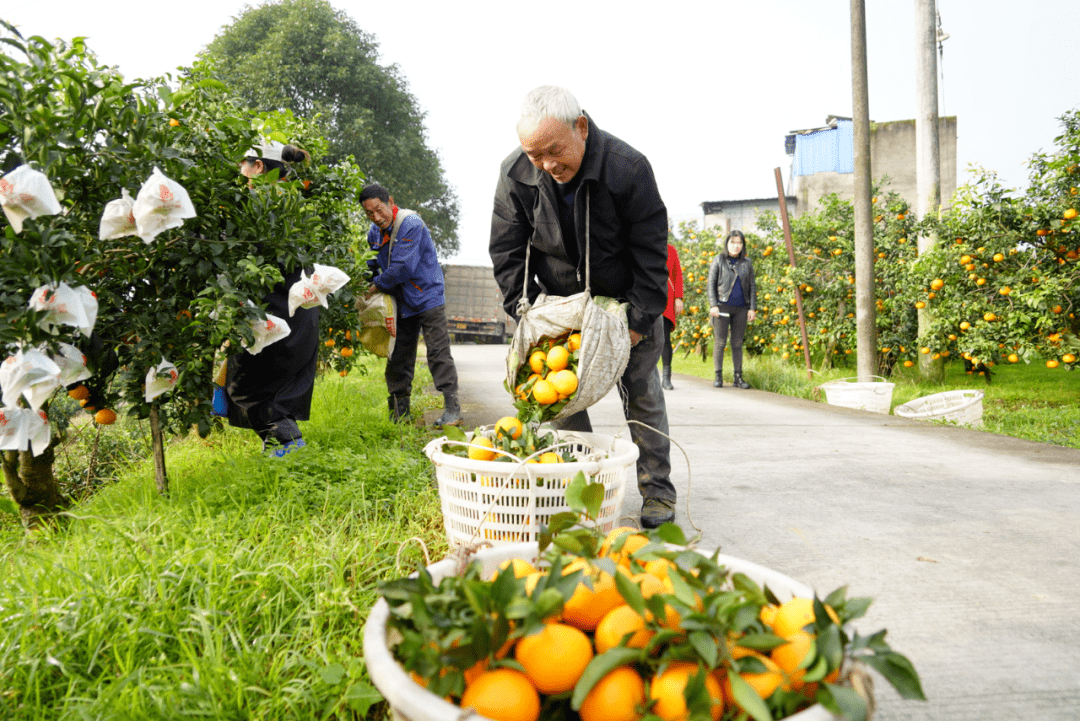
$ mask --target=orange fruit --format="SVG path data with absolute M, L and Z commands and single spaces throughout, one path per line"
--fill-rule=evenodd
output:
M 1003 261 L 1005 257 L 1004 254 L 1000 253 L 995 253 L 992 258 L 994 262 L 999 262 Z
M 553 371 L 560 371 L 568 367 L 569 361 L 569 352 L 565 347 L 556 345 L 550 348 L 547 354 L 546 363 L 548 368 Z
M 567 345 L 570 351 L 575 351 L 581 348 L 581 337 L 580 333 L 572 333 L 567 340 Z
M 796 597 L 780 605 L 773 621 L 772 626 L 776 635 L 786 638 L 790 636 L 815 620 L 813 599 Z M 839 623 L 838 617 L 833 609 L 826 605 L 826 611 L 834 623 Z
M 112 409 L 105 408 L 97 411 L 94 417 L 95 422 L 101 425 L 111 425 L 116 421 L 117 417 L 116 413 Z
M 628 666 L 620 666 L 608 673 L 598 681 L 585 697 L 580 708 L 579 715 L 582 721 L 635 721 L 643 716 L 639 709 L 646 703 L 645 682 L 634 669 Z
M 631 555 L 649 542 L 648 537 L 642 534 L 636 529 L 617 528 L 608 534 L 601 546 L 600 551 L 600 556 L 608 556 L 621 566 L 628 569 L 631 564 Z M 619 538 L 632 533 L 625 540 L 619 550 L 613 552 L 611 548 Z
M 1070 220 L 1077 217 L 1078 211 L 1074 208 L 1069 208 L 1064 212 L 1063 216 L 1066 220 Z
M 1019 357 L 1017 354 L 1013 353 L 1008 356 L 1008 360 L 1012 363 L 1015 363 L 1019 361 Z
M 1046 361 L 1046 367 L 1052 369 L 1058 367 L 1059 363 L 1057 360 L 1052 359 Z
M 608 612 L 625 603 L 615 584 L 614 577 L 606 573 L 591 571 L 587 564 L 583 562 L 579 564 L 569 564 L 564 571 L 569 573 L 584 567 L 591 579 L 592 587 L 590 588 L 587 581 L 583 578 L 563 607 L 563 622 L 585 631 L 593 631 Z
M 339 376 L 344 377 L 346 377 L 348 374 L 348 370 L 347 370 L 344 369 L 339 372 Z
M 903 364 L 904 366 L 905 367 L 909 367 L 907 368 L 913 367 L 914 363 L 910 360 L 905 360 Z
M 69 398 L 79 401 L 88 399 L 90 394 L 85 385 L 80 384 L 68 391 Z
M 524 559 L 514 558 L 501 562 L 497 569 L 492 575 L 492 579 L 507 568 L 512 568 L 515 578 L 525 578 L 539 571 L 531 564 Z
M 172 117 L 169 121 L 169 125 L 172 127 L 177 127 L 181 124 L 180 121 Z
M 515 649 L 515 658 L 525 670 L 525 674 L 542 694 L 557 694 L 572 690 L 595 654 L 589 638 L 581 629 L 562 623 L 546 624 L 540 631 L 520 638 Z
M 536 350 L 529 356 L 529 366 L 532 371 L 537 374 L 541 374 L 544 372 L 547 354 L 540 350 Z
M 1062 362 L 1069 364 L 1073 364 L 1076 360 L 1076 356 L 1072 354 L 1066 354 L 1062 356 Z
M 538 691 L 523 673 L 509 668 L 500 668 L 482 673 L 466 688 L 461 700 L 461 708 L 472 708 L 480 714 L 496 721 L 537 721 L 540 713 L 540 701 Z
M 691 676 L 703 672 L 707 692 L 712 699 L 710 714 L 714 721 L 718 720 L 723 710 L 723 694 L 719 683 L 713 675 L 700 670 L 696 663 L 675 662 L 652 680 L 649 692 L 650 698 L 655 699 L 656 703 L 652 708 L 652 712 L 666 721 L 688 721 L 690 713 L 686 703 L 685 690 Z
M 797 631 L 787 638 L 788 643 L 774 648 L 771 654 L 772 659 L 783 673 L 785 678 L 782 684 L 786 690 L 791 689 L 798 690 L 803 685 L 801 680 L 807 671 L 798 667 L 811 650 L 814 643 L 814 636 L 804 631 Z
M 983 317 L 984 321 L 989 322 L 996 320 L 997 316 L 992 312 L 986 312 Z
M 921 309 L 926 307 L 926 303 L 923 301 L 918 301 L 914 304 L 917 309 Z
M 493 442 L 489 439 L 483 436 L 478 436 L 473 438 L 468 449 L 468 457 L 473 460 L 490 461 L 496 457 L 494 450 L 488 450 L 494 448 Z
M 934 279 L 930 285 L 931 289 L 935 291 L 942 289 L 944 285 L 944 281 L 941 279 Z
M 565 398 L 570 396 L 577 390 L 578 384 L 578 379 L 574 371 L 567 369 L 563 369 L 551 374 L 550 373 L 547 380 L 553 385 L 560 398 Z
M 518 418 L 511 416 L 507 416 L 498 420 L 495 425 L 495 433 L 497 437 L 505 434 L 510 436 L 514 440 L 519 439 L 523 431 L 523 424 Z
M 960 326 L 959 326 L 961 330 L 966 330 L 970 329 L 971 326 L 969 322 L 965 321 L 960 323 Z
M 329 339 L 324 342 L 325 347 L 333 347 L 337 344 L 336 343 L 333 339 Z
M 767 698 L 773 694 L 783 681 L 784 677 L 779 667 L 771 658 L 760 654 L 751 652 L 740 656 L 750 655 L 758 659 L 765 665 L 767 670 L 761 673 L 744 672 L 739 674 L 755 691 L 763 699 Z M 720 681 L 726 703 L 735 704 L 730 682 L 725 669 L 721 668 L 714 672 Z
M 351 357 L 354 353 L 353 349 L 347 347 L 343 347 L 339 352 L 342 358 L 346 358 Z
M 552 463 L 563 463 L 561 456 L 554 452 L 547 452 L 542 454 L 537 458 L 538 462 L 543 464 Z
M 536 381 L 533 387 L 532 394 L 533 398 L 541 405 L 549 405 L 558 401 L 558 392 L 553 384 L 544 378 Z
M 616 607 L 604 615 L 597 626 L 594 634 L 596 653 L 602 653 L 619 646 L 625 646 L 631 648 L 645 648 L 653 636 L 655 632 L 647 628 L 645 619 L 628 605 L 624 604 Z

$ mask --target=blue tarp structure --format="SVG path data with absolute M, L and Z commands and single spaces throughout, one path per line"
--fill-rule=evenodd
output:
M 853 152 L 853 126 L 851 120 L 837 120 L 837 127 L 795 136 L 794 173 L 801 176 L 826 171 L 842 173 L 854 173 Z

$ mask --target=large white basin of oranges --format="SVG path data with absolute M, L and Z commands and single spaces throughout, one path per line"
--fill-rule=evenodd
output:
M 514 598 L 507 604 L 508 634 L 493 633 L 488 653 L 481 657 L 462 655 L 470 634 L 427 634 L 421 646 L 407 642 L 388 648 L 388 621 L 395 641 L 400 641 L 400 604 L 393 613 L 385 597 L 378 601 L 365 627 L 364 646 L 369 674 L 399 719 L 414 721 L 457 721 L 465 708 L 494 721 L 536 721 L 541 718 L 579 718 L 583 721 L 637 721 L 648 714 L 667 721 L 686 721 L 691 718 L 734 719 L 742 712 L 731 679 L 741 693 L 767 699 L 777 693 L 804 701 L 788 714 L 768 717 L 805 721 L 839 719 L 813 700 L 817 682 L 808 680 L 805 658 L 814 645 L 814 594 L 811 588 L 775 571 L 741 559 L 657 543 L 633 529 L 619 528 L 609 533 L 597 558 L 566 557 L 557 563 L 558 579 L 544 566 L 535 542 L 478 550 L 472 560 L 480 566 L 471 583 L 474 589 L 499 585 Z M 773 603 L 759 601 L 752 618 L 741 619 L 780 639 L 775 649 L 759 651 L 740 645 L 740 636 L 732 631 L 711 664 L 704 662 L 697 614 L 739 597 L 748 583 L 768 588 Z M 680 567 L 696 557 L 702 578 L 717 566 L 727 571 L 726 588 L 708 595 L 696 595 L 697 610 L 679 602 L 689 591 L 671 557 L 677 552 Z M 459 573 L 459 560 L 450 558 L 427 567 L 434 585 Z M 407 649 L 427 653 L 442 643 L 445 652 L 432 666 Z M 641 600 L 654 597 L 665 604 L 646 600 L 662 617 L 641 606 Z M 491 614 L 491 628 L 500 628 L 499 612 Z M 838 668 L 818 680 L 836 682 Z M 663 549 L 669 558 L 647 553 L 650 548 Z M 455 670 L 454 655 L 470 664 Z M 644 550 L 651 560 L 630 562 Z M 543 603 L 554 598 L 557 589 L 562 595 L 554 605 Z M 536 601 L 530 612 L 524 599 Z M 539 621 L 532 613 L 548 613 Z M 412 627 L 423 631 L 424 621 Z M 568 589 L 562 579 L 574 581 Z

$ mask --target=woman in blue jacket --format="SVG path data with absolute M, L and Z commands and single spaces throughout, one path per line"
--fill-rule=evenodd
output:
M 742 347 L 747 324 L 754 321 L 756 314 L 756 284 L 753 266 L 745 251 L 745 239 L 741 231 L 735 230 L 728 235 L 721 253 L 713 261 L 710 267 L 707 287 L 715 342 L 713 355 L 715 374 L 714 387 L 723 387 L 723 361 L 727 338 L 730 329 L 733 368 L 733 386 L 745 389 L 751 387 L 742 377 Z

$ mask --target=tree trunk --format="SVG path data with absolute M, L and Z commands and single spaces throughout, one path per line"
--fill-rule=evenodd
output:
M 169 493 L 169 485 L 166 471 L 164 445 L 162 429 L 157 404 L 151 406 L 149 418 L 152 438 L 152 451 L 155 473 L 155 481 L 159 492 L 163 497 L 167 497 Z
M 6 484 L 14 501 L 19 505 L 21 518 L 26 526 L 31 528 L 39 525 L 42 521 L 67 508 L 69 501 L 62 494 L 53 472 L 54 448 L 57 438 L 53 438 L 45 451 L 36 457 L 29 451 L 2 451 L 2 465 Z

